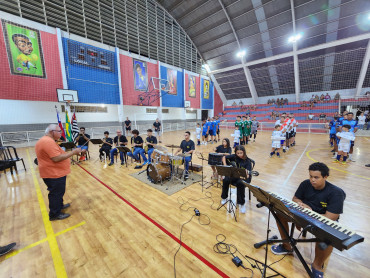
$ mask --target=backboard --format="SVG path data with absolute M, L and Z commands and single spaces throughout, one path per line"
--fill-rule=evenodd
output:
M 78 97 L 78 91 L 76 90 L 58 89 L 57 90 L 58 100 L 60 102 L 64 102 L 77 103 L 79 102 Z

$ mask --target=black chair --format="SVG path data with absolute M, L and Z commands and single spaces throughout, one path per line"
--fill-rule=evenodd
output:
M 7 169 L 10 169 L 12 175 L 13 173 L 13 166 L 15 169 L 15 162 L 11 161 L 9 158 L 8 152 L 6 148 L 7 147 L 0 147 L 0 171 L 3 170 L 5 174 Z
M 25 164 L 23 158 L 18 157 L 18 155 L 15 147 L 11 146 L 6 146 L 1 148 L 5 148 L 5 154 L 6 152 L 8 156 L 7 159 L 14 167 L 16 172 L 17 172 L 17 168 L 16 163 L 17 162 L 21 161 L 24 167 L 25 172 L 26 170 Z

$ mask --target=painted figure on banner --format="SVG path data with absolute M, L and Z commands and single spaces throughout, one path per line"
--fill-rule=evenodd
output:
M 167 77 L 169 85 L 169 93 L 175 95 L 177 95 L 177 71 L 172 69 L 167 68 Z
M 196 77 L 194 76 L 189 75 L 189 86 L 188 84 L 189 90 L 189 97 L 196 98 Z
M 203 96 L 204 99 L 209 99 L 209 80 L 204 80 Z
M 136 91 L 146 91 L 148 82 L 147 70 L 147 66 L 146 62 L 141 61 L 137 60 L 134 60 L 134 86 Z
M 17 75 L 31 76 L 35 77 L 44 78 L 46 77 L 40 34 L 38 30 L 23 26 L 4 20 L 2 20 L 2 23 L 5 41 L 10 69 L 12 74 Z

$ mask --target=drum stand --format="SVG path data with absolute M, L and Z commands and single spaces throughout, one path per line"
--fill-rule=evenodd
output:
M 204 159 L 203 153 L 197 153 L 197 155 L 198 159 L 202 160 L 202 168 L 201 181 L 198 183 L 200 183 L 202 187 L 202 191 L 203 193 L 203 189 L 205 185 L 210 184 L 206 189 L 207 189 L 213 185 L 213 183 L 212 182 L 208 182 L 204 180 L 204 165 L 203 161 L 208 161 L 205 157 Z
M 178 174 L 179 166 L 180 165 L 176 165 L 176 166 L 172 164 L 172 162 L 170 162 L 171 164 L 171 182 L 175 183 L 175 178 L 178 182 L 179 180 L 184 186 L 185 182 L 184 179 L 183 179 L 185 171 L 185 168 L 181 176 L 181 178 L 177 177 L 176 175 Z M 168 189 L 168 185 L 167 187 L 166 191 Z

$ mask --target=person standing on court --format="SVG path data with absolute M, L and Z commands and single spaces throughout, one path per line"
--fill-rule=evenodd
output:
M 155 136 L 156 136 L 159 143 L 163 143 L 161 141 L 161 121 L 160 123 L 159 119 L 158 117 L 154 123 L 153 122 L 153 127 L 155 131 Z
M 125 134 L 126 136 L 131 135 L 132 135 L 131 132 L 131 126 L 132 124 L 130 120 L 129 121 L 129 116 L 128 118 L 127 116 L 126 121 L 124 121 L 126 133 Z
M 66 178 L 70 171 L 70 157 L 81 153 L 81 148 L 77 148 L 67 153 L 63 150 L 60 147 L 56 142 L 61 136 L 61 130 L 59 126 L 55 124 L 50 124 L 45 131 L 45 136 L 39 139 L 35 146 L 35 150 L 38 161 L 39 171 L 40 175 L 47 187 L 49 192 L 48 196 L 49 202 L 49 221 L 60 220 L 70 217 L 70 214 L 61 212 L 70 206 L 70 204 L 63 204 L 63 197 L 65 192 L 66 182 Z

